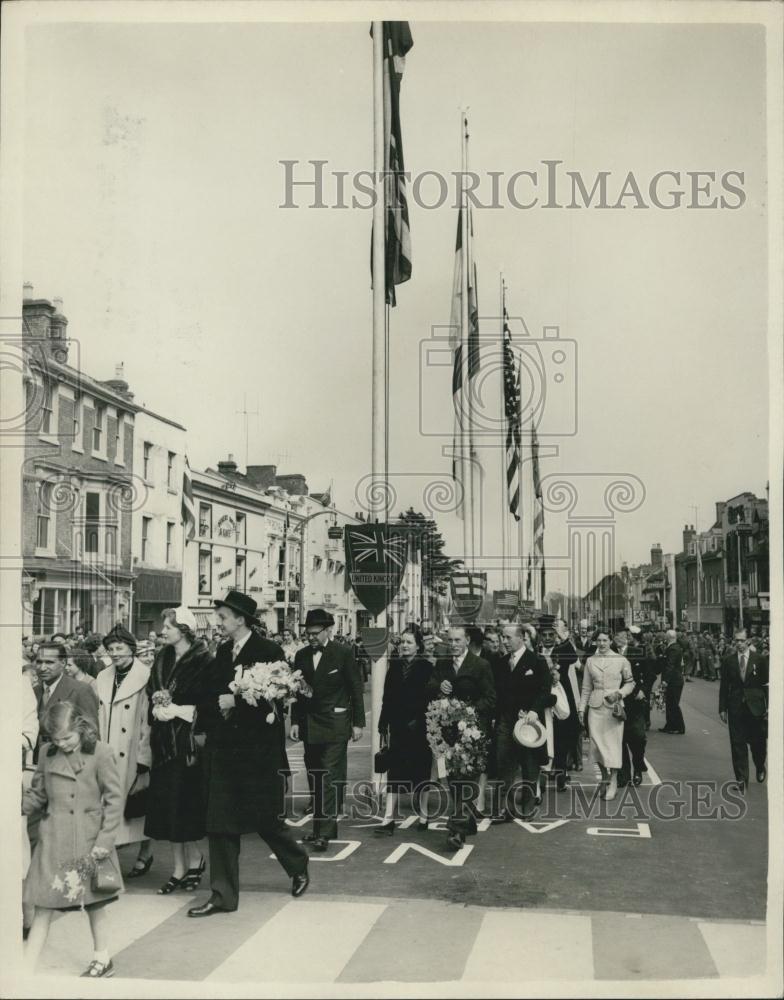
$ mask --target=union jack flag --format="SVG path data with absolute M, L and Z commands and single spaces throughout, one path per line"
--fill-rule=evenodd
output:
M 406 538 L 401 536 L 388 536 L 384 533 L 372 534 L 354 530 L 351 538 L 354 563 L 358 564 L 369 561 L 383 565 L 389 561 L 402 568 L 406 565 Z

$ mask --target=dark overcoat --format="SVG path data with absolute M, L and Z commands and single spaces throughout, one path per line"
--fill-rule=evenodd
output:
M 755 652 L 749 650 L 745 681 L 741 677 L 738 652 L 734 652 L 724 658 L 721 665 L 721 677 L 719 697 L 719 712 L 727 711 L 731 716 L 741 716 L 744 704 L 754 718 L 761 718 L 767 713 L 768 661 Z
M 552 693 L 552 681 L 549 666 L 545 658 L 527 649 L 519 659 L 511 675 L 508 694 L 512 719 L 517 720 L 520 711 L 536 712 L 543 725 L 546 721 L 545 709 L 554 706 L 557 697 Z M 548 760 L 548 749 L 546 743 L 537 748 L 521 748 L 522 752 L 532 754 L 540 764 L 546 764 Z
M 429 701 L 428 683 L 433 671 L 433 665 L 422 656 L 417 656 L 411 661 L 407 676 L 404 677 L 402 658 L 392 658 L 385 679 L 382 706 L 377 727 L 380 733 L 388 733 L 391 761 L 388 781 L 411 781 L 414 785 L 429 778 L 431 766 L 431 754 L 426 735 L 426 713 Z
M 299 650 L 294 657 L 294 669 L 302 671 L 303 677 L 312 690 L 312 697 L 300 697 L 292 707 L 292 722 L 300 727 L 300 739 L 309 744 L 347 743 L 352 734 L 352 727 L 364 728 L 366 722 L 363 697 L 363 683 L 351 648 L 331 640 L 324 646 L 317 668 L 313 667 L 313 649 L 309 646 Z
M 450 656 L 437 659 L 429 685 L 429 696 L 431 700 L 444 697 L 440 690 L 441 683 L 446 680 L 453 685 L 452 697 L 465 702 L 475 708 L 478 720 L 485 733 L 489 733 L 496 706 L 496 693 L 492 670 L 487 661 L 468 650 L 459 671 L 455 671 L 454 658 Z
M 235 706 L 225 718 L 218 708 L 219 695 L 228 694 L 238 666 L 246 668 L 255 663 L 286 661 L 279 645 L 251 633 L 234 662 L 232 657 L 233 645 L 231 639 L 220 645 L 213 663 L 206 672 L 203 699 L 197 706 L 198 728 L 206 733 L 204 760 L 207 833 L 236 835 L 258 831 L 268 820 L 284 816 L 285 775 L 287 768 L 283 714 L 278 708 L 273 722 L 266 721 L 273 707 L 263 699 L 254 707 L 237 696 Z

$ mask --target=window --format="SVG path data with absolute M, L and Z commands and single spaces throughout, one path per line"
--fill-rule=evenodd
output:
M 94 414 L 93 439 L 92 444 L 92 451 L 95 453 L 101 453 L 103 450 L 103 437 L 105 417 L 105 406 L 96 403 Z
M 43 386 L 42 413 L 41 426 L 41 433 L 48 435 L 53 433 L 53 412 L 54 398 L 53 387 L 50 382 L 44 381 Z
M 175 453 L 168 451 L 167 468 L 167 486 L 169 489 L 173 489 L 174 477 L 174 467 Z
M 284 540 L 279 547 L 278 554 L 278 582 L 285 582 L 286 558 L 286 544 Z
M 316 571 L 320 570 L 322 563 L 322 558 L 318 556 L 313 556 L 313 569 Z
M 46 482 L 40 482 L 38 489 L 37 521 L 36 538 L 36 548 L 46 550 L 49 546 L 49 534 L 51 507 L 50 505 L 51 489 L 51 485 Z
M 168 564 L 172 563 L 174 532 L 174 523 L 168 522 L 166 528 L 166 563 Z
M 212 588 L 212 569 L 211 550 L 207 547 L 202 547 L 199 551 L 199 595 L 210 595 Z
M 143 477 L 145 481 L 151 481 L 151 462 L 152 444 L 144 441 L 143 448 Z
M 72 434 L 73 440 L 72 445 L 80 449 L 82 444 L 81 440 L 82 422 L 82 398 L 80 392 L 75 392 L 74 397 L 72 428 Z
M 114 461 L 118 464 L 124 464 L 124 415 L 118 413 L 117 420 L 115 438 L 115 454 Z
M 89 555 L 98 555 L 99 551 L 100 507 L 100 494 L 96 492 L 86 492 L 85 497 L 85 537 L 84 552 Z
M 237 544 L 242 545 L 247 544 L 246 529 L 246 521 L 245 514 L 241 512 L 235 512 Z
M 142 522 L 141 545 L 141 559 L 143 562 L 148 560 L 150 547 L 150 527 L 152 519 L 151 517 L 142 516 Z
M 246 554 L 243 552 L 237 552 L 235 560 L 235 589 L 244 592 L 246 580 Z
M 114 560 L 117 555 L 117 524 L 109 523 L 105 525 L 104 542 L 104 555 L 106 560 Z
M 199 537 L 212 537 L 212 509 L 211 505 L 200 503 L 199 508 Z

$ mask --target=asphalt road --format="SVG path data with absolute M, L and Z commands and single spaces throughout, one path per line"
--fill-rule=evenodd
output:
M 547 796 L 535 824 L 509 824 L 481 829 L 457 855 L 446 848 L 443 827 L 437 823 L 426 832 L 398 828 L 393 838 L 376 838 L 371 829 L 379 820 L 355 818 L 341 821 L 340 840 L 332 843 L 327 854 L 312 857 L 310 899 L 319 895 L 443 901 L 481 906 L 530 908 L 588 913 L 613 912 L 668 915 L 702 919 L 765 920 L 767 847 L 767 787 L 753 782 L 744 800 L 727 798 L 703 784 L 701 813 L 715 812 L 714 818 L 696 818 L 695 782 L 713 782 L 715 787 L 732 780 L 728 735 L 717 714 L 718 684 L 696 680 L 685 686 L 682 703 L 687 729 L 685 737 L 657 733 L 664 719 L 655 711 L 646 754 L 651 770 L 636 795 L 580 810 L 577 790 Z M 289 881 L 258 836 L 243 837 L 241 873 L 243 892 L 286 892 Z M 129 893 L 152 893 L 170 874 L 169 849 L 158 844 L 153 868 L 145 878 L 128 884 Z M 296 819 L 305 804 L 300 745 L 289 743 L 290 762 L 295 772 L 295 831 L 307 832 L 310 823 Z M 370 770 L 369 729 L 359 744 L 350 746 L 348 782 L 367 778 Z M 595 779 L 590 767 L 574 777 L 588 803 L 595 791 Z M 121 859 L 129 866 L 131 853 L 124 848 Z

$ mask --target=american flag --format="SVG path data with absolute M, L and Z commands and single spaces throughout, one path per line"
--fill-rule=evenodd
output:
M 187 456 L 186 455 L 184 466 L 182 495 L 181 518 L 185 540 L 192 540 L 196 534 L 196 518 L 191 475 Z
M 470 484 L 461 482 L 461 428 L 469 435 L 468 459 L 476 458 L 471 439 L 471 427 L 472 411 L 470 381 L 478 374 L 480 366 L 480 355 L 476 268 L 472 252 L 473 230 L 470 208 L 468 213 L 468 242 L 467 246 L 468 274 L 468 310 L 467 365 L 464 365 L 462 335 L 463 241 L 462 210 L 458 217 L 450 328 L 451 332 L 450 340 L 454 358 L 452 387 L 455 418 L 454 429 L 453 478 L 462 485 L 462 497 Z M 467 368 L 468 387 L 465 400 L 463 397 L 463 384 Z M 455 512 L 462 518 L 464 514 L 464 507 L 461 499 Z
M 414 44 L 407 21 L 383 21 L 384 130 L 385 138 L 384 170 L 385 224 L 385 266 L 386 300 L 391 307 L 396 305 L 395 286 L 410 279 L 412 271 L 409 217 L 404 169 L 402 135 L 400 117 L 400 90 L 406 55 Z M 372 264 L 372 242 L 371 238 L 371 268 Z
M 539 454 L 538 441 L 535 428 L 533 425 L 531 431 L 532 465 L 533 484 L 535 500 L 534 509 L 533 534 L 535 565 L 540 568 L 541 578 L 541 598 L 544 598 L 545 588 L 544 542 L 544 513 L 539 466 Z
M 521 433 L 520 406 L 520 374 L 515 365 L 507 312 L 504 304 L 503 315 L 503 363 L 504 403 L 507 426 L 506 435 L 506 474 L 509 509 L 516 521 L 520 520 L 519 508 L 520 504 Z

